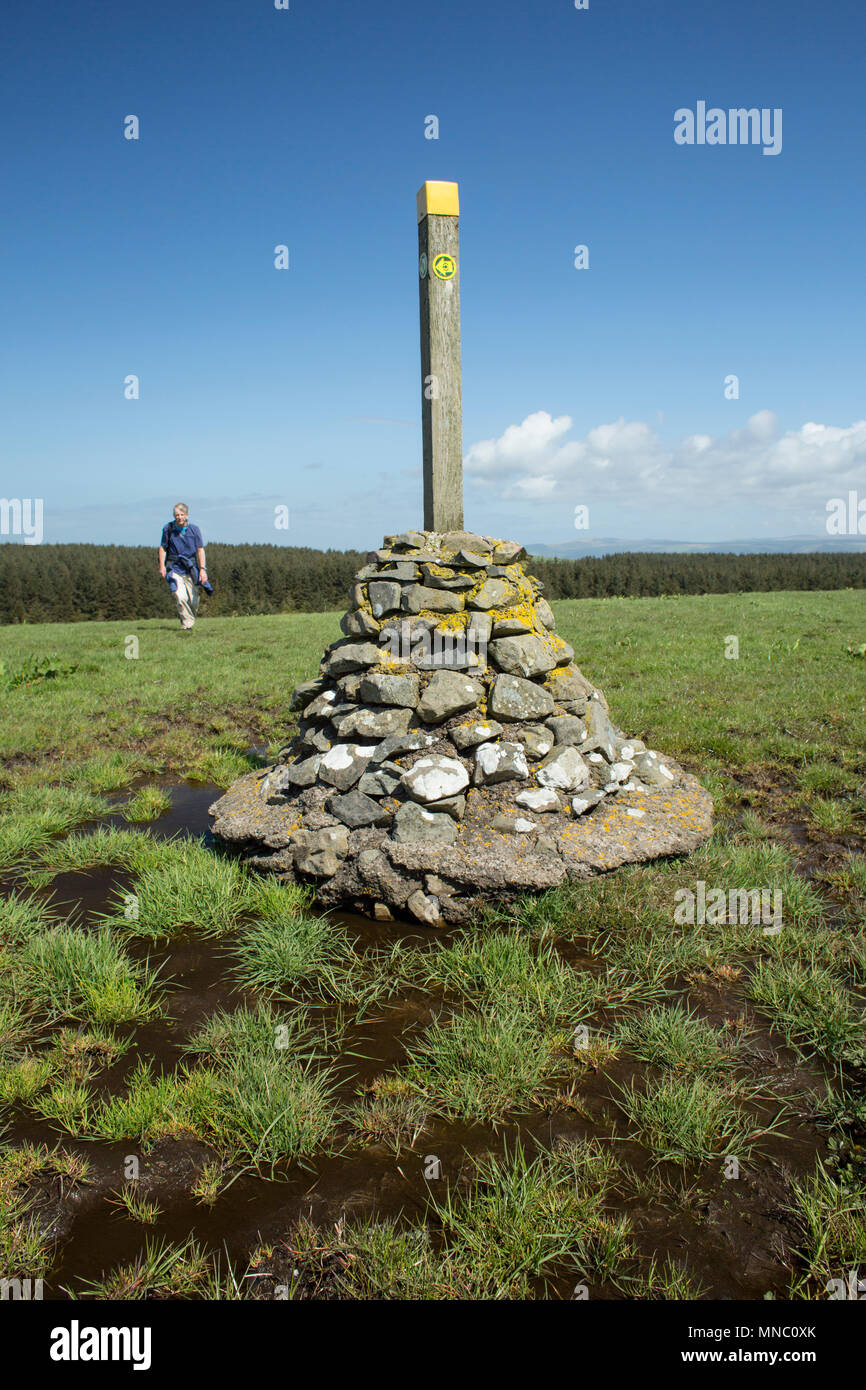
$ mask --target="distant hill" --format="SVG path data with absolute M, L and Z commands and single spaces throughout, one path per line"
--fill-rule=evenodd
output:
M 866 553 L 866 538 L 847 537 L 843 538 L 804 536 L 755 539 L 755 538 L 713 542 L 688 542 L 669 540 L 627 540 L 606 537 L 548 545 L 542 544 L 527 544 L 526 549 L 533 555 L 575 559 L 625 553 L 684 554 L 809 554 Z

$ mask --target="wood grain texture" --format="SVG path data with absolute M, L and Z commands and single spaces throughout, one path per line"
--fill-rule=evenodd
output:
M 424 529 L 435 531 L 460 530 L 463 526 L 461 342 L 460 333 L 460 275 L 458 217 L 430 214 L 419 222 L 419 259 L 427 254 L 428 275 L 419 278 L 421 348 Z M 444 253 L 454 258 L 457 268 L 453 278 L 443 281 L 432 272 L 435 257 Z

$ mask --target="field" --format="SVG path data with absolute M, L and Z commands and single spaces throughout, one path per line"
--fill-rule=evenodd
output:
M 465 934 L 317 913 L 306 891 L 259 879 L 212 849 L 206 808 L 235 777 L 272 757 L 291 731 L 290 688 L 316 673 L 321 649 L 338 635 L 338 613 L 209 619 L 184 636 L 174 619 L 0 627 L 0 1279 L 43 1280 L 45 1298 L 367 1298 L 818 1299 L 851 1295 L 851 1271 L 866 1265 L 866 616 L 860 591 L 565 601 L 554 605 L 559 631 L 608 700 L 616 723 L 698 774 L 716 798 L 717 834 L 692 858 L 636 868 L 489 913 Z M 682 919 L 683 890 L 701 894 L 778 893 L 779 921 Z

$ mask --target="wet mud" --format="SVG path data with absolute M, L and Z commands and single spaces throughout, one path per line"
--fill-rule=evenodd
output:
M 793 1235 L 787 1208 L 792 1180 L 811 1172 L 826 1153 L 824 1138 L 808 1116 L 827 1081 L 820 1066 L 807 1067 L 722 983 L 681 981 L 691 1008 L 716 1026 L 744 1017 L 751 1031 L 741 1073 L 764 1082 L 773 1093 L 753 1104 L 756 1133 L 772 1122 L 783 1102 L 789 1105 L 782 1128 L 761 1138 L 760 1151 L 743 1160 L 738 1181 L 726 1180 L 723 1161 L 699 1167 L 660 1162 L 630 1134 L 616 1087 L 651 1079 L 653 1070 L 622 1059 L 575 1074 L 567 1058 L 561 1078 L 529 1113 L 506 1117 L 500 1125 L 467 1125 L 428 1115 L 410 1148 L 364 1143 L 345 1125 L 336 1138 L 334 1152 L 262 1174 L 235 1166 L 225 1174 L 228 1185 L 210 1206 L 197 1199 L 192 1189 L 214 1151 L 193 1137 L 165 1138 L 144 1151 L 134 1140 L 117 1144 L 70 1138 L 17 1106 L 8 1112 L 7 1142 L 46 1143 L 87 1157 L 88 1181 L 72 1186 L 56 1177 L 37 1179 L 36 1217 L 56 1243 L 56 1260 L 45 1282 L 45 1297 L 61 1299 L 137 1258 L 147 1239 L 181 1243 L 191 1236 L 241 1277 L 260 1251 L 249 1287 L 258 1297 L 273 1297 L 276 1287 L 293 1282 L 302 1297 L 333 1297 L 336 1286 L 325 1272 L 299 1269 L 291 1233 L 298 1220 L 310 1219 L 327 1234 L 353 1218 L 390 1218 L 437 1227 L 429 1205 L 466 1180 L 470 1157 L 512 1149 L 518 1138 L 529 1153 L 566 1141 L 612 1140 L 630 1179 L 610 1200 L 609 1215 L 626 1215 L 632 1227 L 632 1273 L 670 1257 L 710 1299 L 756 1299 L 788 1296 Z M 93 1081 L 95 1095 L 119 1094 L 141 1058 L 168 1072 L 186 1058 L 184 1043 L 217 1009 L 234 1009 L 247 998 L 233 980 L 230 939 L 202 940 L 189 933 L 157 948 L 133 939 L 127 949 L 157 965 L 167 993 L 167 1016 L 119 1033 L 134 1044 Z M 355 1101 L 373 1078 L 404 1063 L 407 1047 L 451 1004 L 437 995 L 404 989 L 346 1026 L 336 1057 L 339 1101 Z M 59 875 L 45 891 L 58 911 L 78 923 L 94 923 L 126 879 L 111 871 Z M 207 834 L 209 808 L 220 789 L 196 784 L 171 785 L 172 808 L 147 828 L 160 837 Z M 347 930 L 359 953 L 386 950 L 397 942 L 423 948 L 450 938 L 406 922 L 381 922 L 333 913 L 333 920 Z M 140 1159 L 139 1193 L 161 1209 L 153 1225 L 142 1226 L 111 1201 L 124 1183 L 124 1165 L 131 1154 Z M 553 1298 L 573 1298 L 576 1273 L 563 1267 L 536 1290 Z M 628 1298 L 628 1286 L 589 1281 L 592 1298 Z M 600 965 L 571 942 L 562 942 L 562 954 L 581 969 Z M 438 1177 L 428 1177 L 431 1159 L 438 1160 Z M 337 1010 L 323 1007 L 322 1016 L 334 1020 Z

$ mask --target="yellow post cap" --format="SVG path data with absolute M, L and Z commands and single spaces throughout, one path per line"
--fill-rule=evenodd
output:
M 419 223 L 429 214 L 459 216 L 458 184 L 452 182 L 426 181 L 417 193 L 417 214 Z

